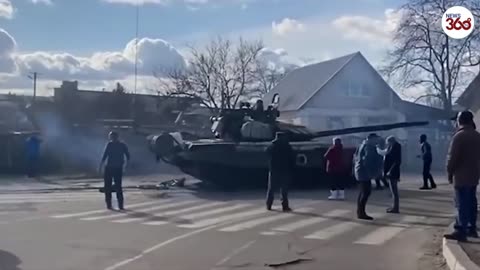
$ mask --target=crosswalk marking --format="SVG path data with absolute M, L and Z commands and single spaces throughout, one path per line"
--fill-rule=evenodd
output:
M 182 206 L 183 205 L 194 203 L 196 201 L 182 201 L 180 202 L 174 202 L 172 203 L 159 205 L 152 207 L 140 209 L 136 210 L 139 212 L 146 212 L 156 210 L 164 209 Z M 89 221 L 94 221 L 98 220 L 107 219 L 129 215 L 129 213 L 127 212 L 121 212 L 123 213 L 118 213 L 106 215 L 95 216 L 93 217 L 83 218 L 80 220 Z
M 203 212 L 196 213 L 188 215 L 181 216 L 180 219 L 190 220 L 205 217 L 211 215 L 223 213 L 228 212 L 235 210 L 236 210 L 250 206 L 250 204 L 236 204 L 236 205 L 220 208 Z
M 260 214 L 266 212 L 265 208 L 262 208 L 264 207 L 253 210 L 246 211 L 219 217 L 215 218 L 210 218 L 202 220 L 200 220 L 191 224 L 178 225 L 180 226 L 178 227 L 185 228 L 191 228 L 189 229 L 205 227 L 223 222 L 230 221 Z
M 129 218 L 117 220 L 112 221 L 112 222 L 119 223 L 129 223 L 138 221 L 147 220 L 148 218 L 157 217 L 161 217 L 170 216 L 176 214 L 183 213 L 210 207 L 217 205 L 224 204 L 222 203 L 214 202 L 216 203 L 210 203 L 196 206 L 182 209 L 178 210 L 174 210 L 161 213 L 156 213 L 148 217 Z M 159 210 L 157 209 L 159 208 L 155 209 L 153 210 Z M 150 211 L 148 210 L 143 210 L 146 211 Z
M 50 217 L 54 218 L 69 218 L 86 216 L 91 215 L 104 213 L 111 212 L 110 210 L 102 209 L 100 210 L 96 210 L 83 212 L 68 214 L 54 215 Z M 146 202 L 135 204 L 129 205 L 129 208 L 133 208 L 145 206 L 163 202 L 161 203 L 173 201 L 170 199 L 165 199 L 167 200 L 157 201 Z
M 354 242 L 355 244 L 374 245 L 379 245 L 383 244 L 393 238 L 400 233 L 405 230 L 409 227 L 413 226 L 408 223 L 413 223 L 418 222 L 424 219 L 424 217 L 407 215 L 401 218 L 399 222 L 392 223 L 388 226 L 379 228 L 363 237 Z
M 164 221 L 149 221 L 151 222 L 147 222 L 141 223 L 145 225 L 155 226 L 168 224 L 168 222 Z
M 341 222 L 343 223 L 336 224 L 315 232 L 311 234 L 304 237 L 304 238 L 308 239 L 312 239 L 327 240 L 344 233 L 349 231 L 361 225 L 360 223 L 350 222 Z
M 391 239 L 401 232 L 407 228 L 403 227 L 396 227 L 389 226 L 385 227 L 381 227 L 377 229 L 356 241 L 354 242 L 355 244 L 374 245 L 379 245 L 384 243 Z
M 328 219 L 321 217 L 314 217 L 306 219 L 305 219 L 281 226 L 273 228 L 272 231 L 288 232 L 292 232 L 296 230 L 310 226 L 319 223 L 323 222 L 328 220 Z
M 277 215 L 260 218 L 245 222 L 230 226 L 219 230 L 219 231 L 228 232 L 234 232 L 247 229 L 250 229 L 260 225 L 279 220 L 284 219 L 290 218 L 295 214 L 293 213 L 285 213 L 281 214 L 277 214 Z M 296 210 L 296 212 L 306 212 L 311 211 L 314 209 L 310 208 L 301 208 Z

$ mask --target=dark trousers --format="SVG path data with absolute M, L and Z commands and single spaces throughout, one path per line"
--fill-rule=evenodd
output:
M 399 210 L 399 197 L 398 184 L 399 180 L 397 179 L 389 179 L 390 186 L 390 190 L 392 195 L 392 209 Z
M 362 215 L 366 215 L 366 205 L 370 196 L 372 187 L 371 181 L 359 181 L 359 193 L 357 203 L 357 215 L 362 216 Z
M 423 163 L 423 173 L 422 171 L 423 176 L 423 180 L 424 184 L 423 185 L 424 187 L 428 187 L 428 183 L 430 182 L 430 186 L 432 187 L 436 186 L 432 175 L 431 174 L 431 167 L 432 161 L 426 160 Z
M 122 183 L 123 169 L 121 168 L 105 167 L 104 178 L 105 200 L 107 207 L 112 207 L 112 183 L 115 188 L 116 195 L 118 203 L 119 208 L 124 208 L 124 201 Z
M 345 177 L 343 174 L 339 173 L 329 173 L 330 186 L 330 190 L 334 191 L 339 190 L 344 190 L 345 188 Z
M 274 199 L 274 194 L 279 188 L 281 192 L 281 198 L 282 206 L 284 209 L 289 207 L 288 194 L 290 175 L 285 172 L 274 172 L 270 171 L 269 176 L 267 195 L 266 202 L 267 207 L 271 209 Z
M 456 231 L 465 236 L 469 229 L 476 230 L 477 228 L 477 216 L 478 212 L 477 205 L 477 199 L 476 195 L 477 187 L 473 186 L 474 187 L 455 187 L 455 201 L 457 209 L 457 215 L 455 227 Z
M 27 159 L 26 170 L 27 176 L 31 178 L 31 177 L 35 177 L 37 173 L 38 159 L 36 158 L 29 158 Z

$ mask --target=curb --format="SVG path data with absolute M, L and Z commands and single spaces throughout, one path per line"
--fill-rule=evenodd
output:
M 443 245 L 442 247 L 443 255 L 450 270 L 480 270 L 480 267 L 475 264 L 468 256 L 463 249 L 458 243 L 457 241 L 452 240 L 448 240 L 443 237 Z

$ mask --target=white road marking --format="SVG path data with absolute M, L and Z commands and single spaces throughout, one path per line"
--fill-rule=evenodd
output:
M 236 210 L 250 206 L 250 204 L 236 204 L 236 205 L 225 207 L 207 211 L 196 213 L 188 215 L 181 216 L 180 219 L 190 220 L 208 216 L 211 215 L 223 213 L 228 212 L 235 210 Z
M 242 252 L 248 248 L 256 242 L 256 240 L 253 240 L 234 250 L 234 251 L 224 258 L 217 263 L 216 266 L 221 266 L 226 263 L 234 257 Z M 215 268 L 211 269 L 214 270 Z
M 296 230 L 310 226 L 319 223 L 323 222 L 328 220 L 328 219 L 321 217 L 314 217 L 310 218 L 298 221 L 288 224 L 277 227 L 272 229 L 272 231 L 288 232 L 292 232 Z
M 248 221 L 230 226 L 219 230 L 219 231 L 226 232 L 234 232 L 253 228 L 260 225 L 279 220 L 284 219 L 291 218 L 296 213 L 277 213 L 277 214 L 273 216 L 269 216 Z M 295 211 L 300 213 L 314 210 L 311 208 L 301 208 Z
M 194 203 L 196 201 L 180 201 L 178 202 L 174 202 L 167 204 L 158 205 L 153 207 L 139 209 L 136 211 L 141 212 L 146 212 L 163 209 L 172 208 L 188 204 Z M 120 212 L 122 213 L 117 213 L 113 214 L 105 215 L 83 218 L 80 220 L 89 221 L 93 221 L 107 219 L 118 217 L 127 216 L 130 214 L 127 212 Z
M 137 221 L 145 221 L 152 217 L 163 217 L 175 214 L 188 212 L 204 208 L 206 208 L 221 204 L 224 204 L 222 203 L 214 202 L 216 203 L 212 203 L 186 208 L 178 210 L 174 210 L 166 212 L 152 214 L 151 217 L 128 218 L 125 219 L 115 220 L 111 222 L 120 223 L 129 223 Z
M 352 230 L 357 227 L 361 225 L 360 223 L 350 222 L 341 222 L 343 223 L 336 224 L 315 232 L 311 234 L 304 237 L 304 238 L 309 239 L 314 239 L 325 240 L 330 239 L 336 236 Z
M 186 228 L 199 228 L 216 224 L 232 220 L 243 218 L 260 214 L 266 212 L 265 208 L 259 208 L 259 209 L 242 212 L 237 213 L 218 217 L 216 218 L 210 218 L 208 219 L 200 220 L 191 224 L 180 225 L 177 227 Z
M 102 213 L 111 212 L 111 210 L 101 209 L 103 210 L 97 210 L 82 212 L 66 214 L 56 215 L 50 217 L 54 218 L 68 218 L 85 216 Z M 134 208 L 149 205 L 160 203 L 168 202 L 173 201 L 170 199 L 165 199 L 167 200 L 157 201 L 153 201 L 135 204 L 129 205 L 128 208 Z
M 117 263 L 109 267 L 105 268 L 105 270 L 115 270 L 140 259 L 144 256 L 170 244 L 197 234 L 214 228 L 217 226 L 210 226 L 208 227 L 189 232 L 179 236 L 170 239 L 160 243 L 150 248 L 143 251 L 138 255 L 126 260 Z
M 168 224 L 168 222 L 164 221 L 152 221 L 143 223 L 141 223 L 145 225 L 156 226 Z
M 396 227 L 388 226 L 386 227 L 381 227 L 361 238 L 354 242 L 355 244 L 374 245 L 380 245 L 386 242 L 394 237 L 401 232 L 407 228 L 403 227 Z

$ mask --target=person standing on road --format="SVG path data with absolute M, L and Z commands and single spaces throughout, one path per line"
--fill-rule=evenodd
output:
M 296 160 L 295 161 L 295 156 L 286 134 L 282 132 L 277 132 L 276 137 L 272 142 L 272 144 L 266 149 L 269 156 L 269 174 L 267 195 L 266 202 L 266 206 L 267 210 L 271 210 L 274 199 L 274 194 L 277 189 L 281 189 L 281 195 L 282 209 L 285 213 L 293 210 L 289 207 L 288 194 L 289 183 L 291 180 Z
M 423 161 L 423 172 L 422 170 L 423 178 L 423 186 L 419 189 L 422 190 L 436 189 L 436 184 L 430 171 L 431 171 L 432 159 L 433 161 L 431 146 L 427 141 L 427 137 L 424 133 L 420 137 L 421 151 L 421 155 L 419 156 Z M 430 188 L 429 185 L 429 181 L 430 183 Z
M 30 179 L 36 176 L 38 168 L 38 163 L 40 155 L 40 147 L 41 141 L 36 135 L 32 135 L 27 139 L 26 144 L 27 171 L 27 175 Z
M 112 183 L 115 190 L 119 209 L 124 210 L 124 201 L 122 183 L 122 178 L 129 160 L 130 160 L 130 154 L 127 145 L 119 140 L 119 133 L 112 131 L 109 135 L 110 140 L 107 144 L 104 151 L 100 165 L 100 171 L 107 161 L 104 171 L 104 188 L 106 205 L 108 209 L 112 209 Z
M 393 203 L 391 208 L 387 209 L 387 213 L 399 213 L 399 200 L 398 183 L 400 180 L 400 168 L 402 160 L 402 148 L 394 136 L 389 136 L 387 139 L 387 148 L 384 159 L 384 175 L 385 179 L 388 179 L 391 192 L 392 196 Z
M 326 171 L 328 175 L 331 184 L 330 195 L 328 198 L 330 200 L 344 200 L 345 198 L 344 177 L 345 179 L 344 170 L 344 158 L 343 147 L 342 142 L 340 138 L 333 138 L 333 144 L 327 151 L 324 156 L 327 162 L 326 167 Z
M 384 176 L 381 172 L 378 177 L 375 178 L 375 182 L 376 184 L 375 189 L 378 190 L 383 190 L 384 188 L 388 188 L 389 186 L 387 179 L 386 180 Z M 378 146 L 383 149 L 386 148 L 385 141 L 382 137 L 378 136 Z M 383 186 L 382 185 L 383 183 Z
M 372 187 L 372 180 L 376 178 L 382 170 L 383 158 L 377 153 L 378 137 L 376 134 L 370 134 L 357 149 L 354 155 L 354 171 L 355 177 L 359 184 L 359 189 L 360 189 L 357 202 L 357 218 L 365 220 L 372 220 L 374 219 L 366 214 L 366 205 L 370 196 Z M 380 156 L 381 162 L 378 161 Z
M 467 236 L 474 237 L 478 237 L 476 225 L 477 213 L 477 200 L 476 193 L 480 175 L 480 134 L 475 129 L 473 113 L 469 111 L 463 111 L 458 114 L 457 119 L 457 130 L 452 139 L 450 145 L 447 160 L 447 170 L 449 183 L 453 184 L 455 192 L 455 200 L 458 213 L 454 232 L 449 234 L 444 235 L 444 238 L 461 241 L 466 241 Z

